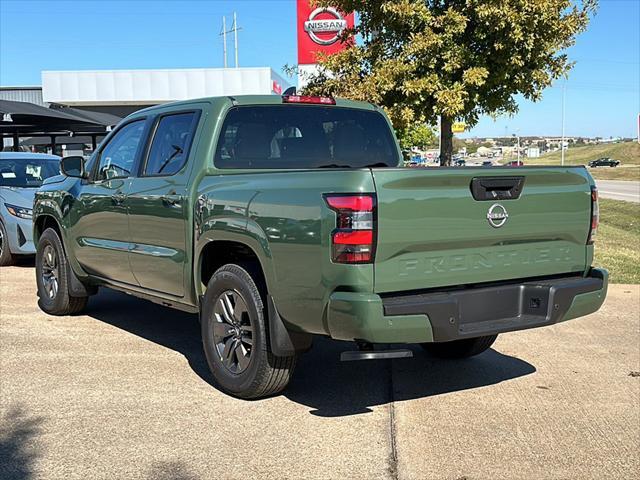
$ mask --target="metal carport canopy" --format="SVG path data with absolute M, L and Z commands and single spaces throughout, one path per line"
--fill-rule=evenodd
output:
M 19 133 L 25 135 L 31 133 L 43 133 L 67 131 L 76 132 L 104 132 L 107 125 L 92 119 L 74 114 L 65 112 L 59 109 L 47 108 L 30 103 L 0 100 L 0 133 L 7 134 Z
M 20 137 L 49 137 L 52 148 L 57 144 L 55 137 L 73 135 L 90 135 L 94 149 L 96 147 L 96 136 L 106 134 L 112 126 L 118 123 L 121 118 L 111 115 L 98 112 L 89 112 L 63 107 L 48 108 L 25 102 L 0 100 L 0 138 L 13 138 L 13 150 L 19 149 Z M 2 150 L 4 142 L 0 142 L 0 150 Z

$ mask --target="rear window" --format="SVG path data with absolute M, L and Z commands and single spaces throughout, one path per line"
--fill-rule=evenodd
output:
M 215 165 L 219 168 L 275 169 L 280 168 L 351 168 L 397 166 L 398 162 L 396 145 L 386 120 L 379 112 L 335 107 L 292 105 L 236 107 L 229 111 L 224 122 L 216 152 Z

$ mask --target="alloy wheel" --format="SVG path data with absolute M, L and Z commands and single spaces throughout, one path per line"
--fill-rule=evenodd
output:
M 57 294 L 59 286 L 59 268 L 57 255 L 55 250 L 52 245 L 48 244 L 43 250 L 42 263 L 42 271 L 41 275 L 44 288 L 46 293 L 50 299 L 54 299 Z
M 240 293 L 234 290 L 227 290 L 218 297 L 214 307 L 213 336 L 214 342 L 219 358 L 227 370 L 234 374 L 241 374 L 249 366 L 253 343 L 253 328 L 246 302 Z

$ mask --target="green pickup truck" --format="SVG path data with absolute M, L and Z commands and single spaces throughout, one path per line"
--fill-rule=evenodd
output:
M 204 352 L 218 387 L 242 398 L 256 398 L 282 391 L 291 378 L 298 355 L 311 348 L 313 334 L 356 343 L 357 348 L 343 354 L 343 359 L 410 357 L 413 350 L 374 344 L 420 344 L 433 356 L 468 358 L 489 348 L 499 333 L 549 325 L 595 312 L 606 299 L 607 271 L 591 267 L 598 217 L 597 190 L 584 167 L 401 168 L 401 152 L 388 119 L 376 105 L 324 97 L 286 96 L 240 96 L 201 99 L 157 106 L 134 113 L 116 126 L 87 163 L 79 156 L 61 160 L 62 175 L 48 179 L 36 194 L 33 216 L 39 305 L 47 314 L 66 315 L 80 312 L 100 286 L 114 288 L 167 306 L 200 314 Z

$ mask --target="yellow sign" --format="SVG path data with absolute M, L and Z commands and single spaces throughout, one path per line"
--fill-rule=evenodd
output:
M 455 133 L 462 133 L 465 131 L 466 125 L 464 122 L 454 122 L 452 126 L 452 132 Z

